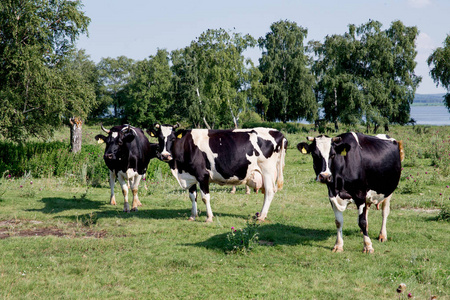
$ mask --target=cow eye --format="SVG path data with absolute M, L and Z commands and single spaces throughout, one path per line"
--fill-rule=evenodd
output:
M 333 158 L 334 160 L 335 154 L 331 154 L 330 157 L 332 160 Z

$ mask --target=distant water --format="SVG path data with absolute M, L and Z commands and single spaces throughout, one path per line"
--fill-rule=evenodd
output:
M 417 125 L 450 125 L 450 114 L 448 110 L 445 106 L 411 106 L 411 110 L 410 117 L 415 120 Z

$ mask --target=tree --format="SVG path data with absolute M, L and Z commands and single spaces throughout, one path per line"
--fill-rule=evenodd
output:
M 255 46 L 256 42 L 251 36 L 228 32 L 223 29 L 214 30 L 210 29 L 201 34 L 199 38 L 184 49 L 172 52 L 173 69 L 175 76 L 176 95 L 184 95 L 185 107 L 188 112 L 189 120 L 197 126 L 201 126 L 199 120 L 202 120 L 206 127 L 223 126 L 228 127 L 231 122 L 237 128 L 240 114 L 244 111 L 252 79 L 257 73 L 249 60 L 244 59 L 243 52 L 249 47 Z
M 65 97 L 68 88 L 74 86 L 66 82 L 67 78 L 61 68 L 64 63 L 64 56 L 74 49 L 74 43 L 80 34 L 87 32 L 87 27 L 90 21 L 80 10 L 82 6 L 81 1 L 5 0 L 0 2 L 0 98 L 2 109 L 0 113 L 0 135 L 13 140 L 20 141 L 32 136 L 44 137 L 50 135 L 55 127 L 60 126 L 64 121 L 67 107 L 71 105 Z M 89 110 L 88 105 L 83 111 Z
M 130 74 L 134 61 L 124 56 L 120 56 L 116 58 L 102 58 L 97 67 L 99 74 L 101 90 L 98 93 L 103 103 L 102 107 L 106 109 L 112 104 L 114 108 L 114 117 L 118 118 L 122 114 L 124 102 L 123 95 L 124 97 L 123 91 L 129 80 Z M 105 114 L 105 111 L 100 112 Z
M 315 79 L 308 67 L 310 63 L 309 59 L 305 54 L 305 49 L 303 42 L 307 35 L 307 29 L 298 26 L 295 22 L 285 21 L 280 21 L 272 24 L 270 32 L 258 40 L 259 46 L 263 51 L 259 67 L 262 74 L 262 84 L 266 86 L 266 97 L 270 100 L 267 112 L 267 120 L 275 120 L 279 119 L 286 123 L 289 120 L 295 120 L 299 118 L 304 118 L 310 121 L 316 118 L 317 112 L 317 104 L 313 90 L 315 83 Z
M 62 81 L 64 85 L 60 90 L 64 92 L 61 96 L 66 104 L 64 115 L 70 128 L 70 137 L 72 152 L 76 153 L 81 150 L 82 139 L 82 124 L 88 113 L 97 105 L 96 100 L 95 92 L 98 81 L 98 76 L 96 67 L 94 62 L 89 59 L 84 50 L 78 50 L 67 54 L 62 60 L 60 69 Z
M 444 47 L 439 47 L 428 57 L 427 62 L 429 66 L 433 66 L 430 72 L 430 75 L 438 87 L 440 83 L 446 90 L 447 88 L 447 93 L 444 98 L 446 106 L 450 112 L 450 35 L 447 36 L 444 42 Z
M 409 120 L 410 106 L 414 98 L 415 91 L 422 78 L 415 75 L 414 71 L 416 64 L 414 60 L 416 55 L 414 42 L 417 36 L 418 32 L 416 27 L 406 27 L 399 21 L 393 22 L 390 28 L 384 31 L 381 30 L 382 24 L 371 20 L 362 26 L 349 25 L 349 31 L 343 35 L 327 36 L 323 44 L 317 42 L 311 43 L 317 57 L 313 69 L 319 80 L 317 90 L 325 112 L 325 119 L 335 122 L 339 121 L 348 124 L 355 124 L 364 118 L 367 125 L 373 124 L 375 133 L 380 125 L 384 125 L 386 131 L 390 123 L 406 124 Z
M 142 61 L 139 61 L 134 64 L 129 81 L 124 91 L 125 99 L 124 111 L 127 119 L 131 123 L 137 126 L 147 127 L 155 122 L 168 121 L 170 122 L 179 120 L 173 120 L 170 108 L 172 104 L 171 90 L 172 86 L 171 79 L 171 72 L 169 62 L 169 53 L 165 50 L 158 50 L 156 55 Z

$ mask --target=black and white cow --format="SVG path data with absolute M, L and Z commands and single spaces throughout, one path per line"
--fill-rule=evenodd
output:
M 130 209 L 128 199 L 128 182 L 130 184 L 133 195 L 132 211 L 138 211 L 137 206 L 141 206 L 138 196 L 138 187 L 142 177 L 145 175 L 150 159 L 156 157 L 156 153 L 158 144 L 150 144 L 142 129 L 127 125 L 115 126 L 109 130 L 105 129 L 102 124 L 101 129 L 108 134 L 108 136 L 100 135 L 94 137 L 100 143 L 106 143 L 104 158 L 105 162 L 110 171 L 110 177 L 109 181 L 111 190 L 110 205 L 116 205 L 114 191 L 115 179 L 117 178 L 121 186 L 124 197 L 124 211 L 129 213 Z
M 277 190 L 282 188 L 286 140 L 282 133 L 274 129 L 262 128 L 227 130 L 217 130 L 197 129 L 176 131 L 178 126 L 154 124 L 153 128 L 147 131 L 150 135 L 158 138 L 159 145 L 158 158 L 169 163 L 172 172 L 183 189 L 189 189 L 189 194 L 192 204 L 190 220 L 194 220 L 198 216 L 196 199 L 198 182 L 200 188 L 202 200 L 206 204 L 207 212 L 207 222 L 212 222 L 213 216 L 210 204 L 209 183 L 213 182 L 222 185 L 238 185 L 242 184 L 252 185 L 252 178 L 262 176 L 264 191 L 264 203 L 258 219 L 264 220 L 267 215 L 271 202 Z
M 297 146 L 298 150 L 304 154 L 311 153 L 313 158 L 313 165 L 318 181 L 327 185 L 330 203 L 334 211 L 337 230 L 337 237 L 333 252 L 339 252 L 343 251 L 342 229 L 343 225 L 343 213 L 349 202 L 354 201 L 358 209 L 359 217 L 359 225 L 364 237 L 364 245 L 363 252 L 373 253 L 372 243 L 368 235 L 368 229 L 367 214 L 370 204 L 382 205 L 382 225 L 379 237 L 380 242 L 387 239 L 386 223 L 390 208 L 390 199 L 399 182 L 401 171 L 401 162 L 404 156 L 402 142 L 393 139 L 385 135 L 369 136 L 358 133 L 351 132 L 342 134 L 333 138 L 322 135 L 315 138 L 307 137 L 311 144 L 301 142 Z

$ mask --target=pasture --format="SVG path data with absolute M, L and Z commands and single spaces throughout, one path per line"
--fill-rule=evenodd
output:
M 4 299 L 74 299 L 78 298 L 165 299 L 248 299 L 390 299 L 407 298 L 408 292 L 416 299 L 429 299 L 433 294 L 439 299 L 450 299 L 450 225 L 448 218 L 450 203 L 450 127 L 394 127 L 389 134 L 404 141 L 406 154 L 400 184 L 391 201 L 391 212 L 387 223 L 388 241 L 382 244 L 376 240 L 381 226 L 381 212 L 372 207 L 369 213 L 369 232 L 375 252 L 371 255 L 362 253 L 363 243 L 357 222 L 357 212 L 353 204 L 344 213 L 344 253 L 331 253 L 336 237 L 334 215 L 328 200 L 326 187 L 314 181 L 312 158 L 297 151 L 295 145 L 318 132 L 286 134 L 289 142 L 286 159 L 284 188 L 275 195 L 266 221 L 258 226 L 259 244 L 248 253 L 230 253 L 227 237 L 232 228 L 245 228 L 248 217 L 261 209 L 263 201 L 261 193 L 246 195 L 244 187 L 239 187 L 235 195 L 230 194 L 231 187 L 211 185 L 211 204 L 215 217 L 213 223 L 206 223 L 205 205 L 199 200 L 200 217 L 194 222 L 188 221 L 191 205 L 187 191 L 183 191 L 162 162 L 152 159 L 145 190 L 142 184 L 138 193 L 143 206 L 135 213 L 124 213 L 120 187 L 116 185 L 117 206 L 109 206 L 109 188 L 106 172 L 102 180 L 86 178 L 90 168 L 78 167 L 55 176 L 52 172 L 9 176 L 6 172 L 0 182 L 0 296 Z M 96 153 L 95 163 L 102 160 L 97 153 L 102 153 L 104 145 L 94 145 L 93 135 L 100 133 L 99 127 L 84 127 L 84 145 Z M 55 140 L 65 142 L 69 130 L 56 134 Z M 401 296 L 395 292 L 400 283 L 406 284 L 406 291 Z

